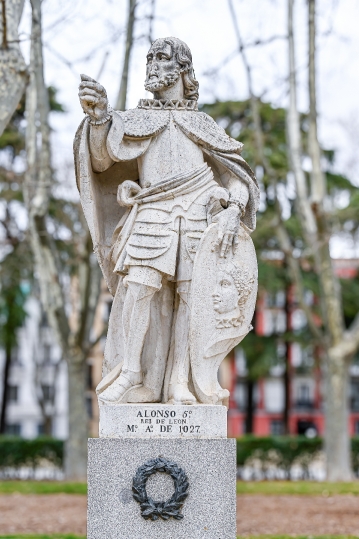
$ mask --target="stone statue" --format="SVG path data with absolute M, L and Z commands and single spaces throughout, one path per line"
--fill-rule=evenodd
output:
M 253 172 L 241 156 L 242 144 L 231 138 L 207 114 L 197 111 L 198 85 L 195 76 L 190 48 L 178 38 L 156 39 L 147 55 L 145 88 L 153 94 L 153 99 L 141 99 L 136 109 L 125 111 L 113 111 L 109 105 L 105 89 L 95 80 L 82 74 L 79 95 L 81 104 L 86 115 L 77 132 L 74 146 L 77 180 L 83 208 L 93 240 L 94 248 L 110 291 L 114 295 L 104 356 L 103 379 L 97 389 L 99 401 L 104 404 L 134 403 L 209 404 L 227 404 L 229 393 L 218 384 L 217 371 L 226 354 L 250 331 L 257 290 L 257 267 L 254 249 L 249 234 L 255 227 L 255 216 L 259 199 L 259 189 Z

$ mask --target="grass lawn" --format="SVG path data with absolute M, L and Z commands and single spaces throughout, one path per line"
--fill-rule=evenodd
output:
M 277 495 L 321 495 L 327 497 L 327 496 L 345 494 L 359 495 L 359 481 L 347 483 L 336 483 L 305 481 L 261 481 L 255 482 L 237 481 L 237 494 L 254 494 Z
M 335 483 L 303 481 L 261 481 L 255 482 L 237 481 L 237 494 L 292 495 L 319 495 L 326 496 L 345 494 L 359 495 L 359 481 L 347 483 Z M 87 487 L 86 483 L 57 482 L 49 481 L 0 481 L 0 494 L 9 494 L 13 493 L 30 494 L 53 494 L 62 493 L 87 495 Z
M 59 493 L 74 494 L 80 494 L 87 495 L 87 483 L 80 483 L 44 481 L 0 481 L 0 494 L 9 494 L 13 493 L 30 494 L 55 494 Z M 67 539 L 71 539 L 76 536 L 66 536 Z M 35 536 L 43 539 L 47 538 L 44 536 Z M 0 539 L 4 537 L 0 535 Z M 65 537 L 61 535 L 61 539 Z
M 86 536 L 79 536 L 71 534 L 61 534 L 43 535 L 39 534 L 39 535 L 22 534 L 19 534 L 15 535 L 0 535 L 0 539 L 86 539 Z

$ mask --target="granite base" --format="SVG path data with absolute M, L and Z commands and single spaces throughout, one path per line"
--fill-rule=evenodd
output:
M 236 443 L 234 439 L 121 439 L 104 438 L 89 440 L 88 481 L 88 539 L 236 539 Z M 182 507 L 183 520 L 146 520 L 142 517 L 139 504 L 132 497 L 132 481 L 139 467 L 148 461 L 160 456 L 174 462 L 186 472 L 189 484 L 189 494 Z M 146 490 L 149 496 L 156 501 L 164 501 L 170 498 L 174 491 L 172 477 L 163 473 L 156 473 L 147 480 Z

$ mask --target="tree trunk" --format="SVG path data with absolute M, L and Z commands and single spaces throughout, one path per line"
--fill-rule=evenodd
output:
M 86 481 L 87 467 L 87 449 L 88 427 L 86 404 L 86 375 L 85 368 L 86 364 L 84 356 L 81 352 L 75 353 L 68 358 L 68 399 L 69 421 L 69 429 L 68 438 L 65 447 L 65 478 L 77 481 Z
M 12 353 L 11 347 L 7 345 L 5 352 L 5 361 L 3 377 L 3 384 L 2 399 L 0 419 L 0 434 L 5 434 L 6 426 L 6 415 L 8 402 L 9 384 L 9 380 L 10 370 L 12 358 Z
M 44 435 L 48 436 L 52 436 L 53 432 L 52 431 L 52 423 L 53 423 L 51 415 L 45 415 L 44 420 Z
M 116 109 L 121 111 L 125 110 L 126 106 L 127 92 L 129 72 L 130 58 L 132 50 L 133 42 L 133 35 L 135 19 L 135 12 L 137 0 L 128 0 L 128 13 L 127 28 L 125 48 L 125 54 L 120 86 L 119 92 L 116 105 Z
M 0 137 L 4 130 L 16 108 L 25 90 L 27 79 L 27 69 L 19 45 L 18 26 L 20 21 L 24 3 L 24 0 L 2 0 L 0 3 L 1 10 L 0 23 Z
M 326 459 L 327 480 L 332 482 L 345 481 L 351 481 L 353 477 L 351 467 L 351 452 L 349 432 L 349 413 L 348 409 L 349 393 L 349 363 L 343 358 L 333 357 L 329 357 L 325 366 L 325 431 L 324 444 Z
M 247 390 L 246 398 L 247 396 L 246 409 L 246 413 L 245 430 L 246 434 L 252 434 L 254 429 L 254 418 L 255 408 L 254 393 L 255 383 L 252 379 L 247 379 L 247 384 L 246 388 Z
M 308 148 L 312 166 L 310 177 L 311 181 L 311 203 L 317 226 L 319 247 L 318 252 L 318 258 L 320 262 L 319 275 L 322 299 L 322 309 L 325 313 L 325 322 L 329 338 L 330 347 L 338 345 L 343 339 L 344 329 L 344 324 L 339 281 L 335 274 L 329 249 L 330 227 L 324 208 L 325 186 L 325 180 L 320 161 L 321 155 L 317 132 L 316 77 L 316 0 L 308 0 L 309 57 L 309 97 L 310 105 L 308 143 Z M 348 481 L 352 478 L 350 449 L 348 397 L 348 359 L 342 354 L 335 353 L 329 348 L 327 355 L 327 364 L 324 370 L 326 391 L 325 396 L 326 421 L 325 432 L 325 445 L 327 464 L 327 480 L 332 481 Z
M 290 416 L 290 412 L 291 398 L 290 400 L 291 392 L 290 390 L 291 386 L 291 374 L 290 351 L 290 343 L 286 342 L 285 370 L 283 375 L 284 393 L 284 399 L 283 422 L 284 434 L 290 434 L 290 421 L 289 423 Z
M 293 24 L 293 10 L 294 0 L 288 0 L 288 28 L 290 101 L 287 119 L 288 131 L 289 153 L 296 184 L 299 214 L 302 222 L 303 232 L 307 245 L 312 251 L 320 286 L 320 300 L 324 332 L 324 337 L 321 343 L 325 350 L 326 364 L 324 369 L 326 386 L 325 443 L 327 462 L 328 480 L 348 480 L 351 476 L 350 451 L 348 450 L 350 443 L 348 424 L 348 405 L 346 392 L 348 376 L 347 356 L 340 349 L 345 340 L 343 316 L 339 283 L 336 277 L 330 256 L 329 241 L 332 231 L 324 210 L 325 181 L 320 162 L 320 150 L 317 133 L 316 89 L 315 82 L 315 0 L 309 0 L 308 6 L 309 48 L 309 98 L 310 102 L 309 127 L 309 153 L 312 162 L 311 179 L 311 199 L 308 195 L 306 179 L 301 162 L 301 136 L 296 95 L 296 81 Z
M 290 434 L 290 419 L 291 397 L 291 380 L 292 376 L 291 353 L 291 343 L 287 340 L 285 344 L 286 351 L 285 352 L 285 368 L 283 377 L 284 389 L 284 407 L 283 416 L 284 434 Z M 288 334 L 292 330 L 291 315 L 291 287 L 287 287 L 286 294 L 285 310 L 286 318 L 286 330 Z

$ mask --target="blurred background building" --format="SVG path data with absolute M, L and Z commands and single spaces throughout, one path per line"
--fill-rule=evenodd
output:
M 221 384 L 231 390 L 230 410 L 228 420 L 229 435 L 236 436 L 251 433 L 258 435 L 302 434 L 311 437 L 323 434 L 324 424 L 323 399 L 323 379 L 319 363 L 321 350 L 314 350 L 300 337 L 307 320 L 296 302 L 295 291 L 291 289 L 270 294 L 263 290 L 259 293 L 254 323 L 256 336 L 274 337 L 275 347 L 273 355 L 264 367 L 266 374 L 253 380 L 248 375 L 245 350 L 240 345 L 227 357 L 220 370 Z M 28 315 L 18 333 L 18 345 L 15 350 L 8 379 L 8 399 L 5 430 L 6 434 L 19 435 L 25 438 L 33 438 L 42 434 L 48 434 L 60 439 L 66 439 L 68 432 L 67 367 L 38 301 L 34 296 L 30 296 L 25 307 Z M 87 362 L 87 389 L 86 398 L 89 428 L 93 436 L 98 435 L 98 408 L 95 388 L 101 377 L 103 351 L 105 336 L 95 347 Z M 359 360 L 353 362 L 350 371 L 350 407 L 349 430 L 351 435 L 359 434 Z M 112 299 L 104 284 L 98 310 L 95 318 L 94 333 L 99 334 L 105 326 L 110 312 Z M 335 266 L 338 277 L 346 279 L 354 278 L 358 273 L 359 259 L 335 259 Z M 1 381 L 4 381 L 5 353 L 1 349 L 0 362 Z M 285 342 L 289 330 L 299 337 L 297 342 Z M 312 305 L 317 299 L 308 291 L 307 302 Z

